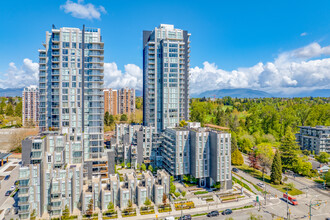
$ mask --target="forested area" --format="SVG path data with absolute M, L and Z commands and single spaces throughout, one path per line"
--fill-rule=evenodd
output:
M 190 113 L 190 121 L 198 121 L 204 124 L 209 123 L 230 128 L 232 136 L 232 162 L 238 165 L 244 162 L 239 152 L 248 153 L 250 161 L 254 159 L 259 162 L 255 163 L 259 166 L 271 167 L 276 150 L 278 150 L 281 156 L 283 170 L 291 170 L 302 175 L 311 176 L 317 175 L 312 169 L 311 164 L 307 162 L 307 157 L 302 153 L 309 154 L 314 152 L 302 152 L 296 142 L 294 134 L 300 130 L 297 126 L 303 126 L 330 125 L 330 98 L 271 98 L 249 99 L 238 99 L 229 97 L 225 97 L 221 99 L 212 100 L 203 98 L 201 99 L 192 99 Z
M 10 97 L 8 98 L 4 97 L 0 97 L 0 128 L 4 128 L 13 126 L 20 127 L 22 124 L 21 120 L 22 114 L 22 101 L 20 97 Z

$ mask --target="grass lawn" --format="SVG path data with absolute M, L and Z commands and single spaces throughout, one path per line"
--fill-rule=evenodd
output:
M 262 172 L 258 170 L 256 170 L 252 168 L 245 164 L 241 165 L 243 166 L 235 166 L 239 169 L 262 181 L 263 180 L 262 176 Z M 265 182 L 266 182 L 272 186 L 274 188 L 275 188 L 284 193 L 286 192 L 286 188 L 287 184 L 278 185 L 274 185 L 270 183 L 270 176 L 269 176 L 265 174 L 264 176 Z M 295 188 L 291 189 L 293 190 L 288 191 L 289 194 L 293 196 L 303 194 L 303 192 Z M 260 191 L 258 188 L 257 189 Z

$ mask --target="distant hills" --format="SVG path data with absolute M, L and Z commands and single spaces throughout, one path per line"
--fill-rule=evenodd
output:
M 203 92 L 199 94 L 192 94 L 191 97 L 196 98 L 208 97 L 213 98 L 213 97 L 220 98 L 227 96 L 229 96 L 233 98 L 257 98 L 276 97 L 289 97 L 287 98 L 294 97 L 330 97 L 330 89 L 322 89 L 307 91 L 289 95 L 281 93 L 271 94 L 270 93 L 258 90 L 248 89 L 243 88 L 239 88 L 237 89 L 230 89 L 212 90 Z
M 21 97 L 22 95 L 22 91 L 23 93 L 24 88 L 15 88 L 1 89 L 0 87 L 0 97 L 12 97 L 19 96 Z
M 209 97 L 214 98 L 212 97 L 218 98 L 222 98 L 226 96 L 229 96 L 235 98 L 257 98 L 272 97 L 272 95 L 266 92 L 257 90 L 247 89 L 242 88 L 240 89 L 230 89 L 212 90 L 203 92 L 199 94 L 192 94 L 191 97 L 196 98 Z
M 301 92 L 296 94 L 288 95 L 282 93 L 270 94 L 270 93 L 258 90 L 249 89 L 241 88 L 236 89 L 228 89 L 212 90 L 203 92 L 199 94 L 191 94 L 191 98 L 200 98 L 204 97 L 209 98 L 207 97 L 214 98 L 212 97 L 220 98 L 228 96 L 235 98 L 254 98 L 277 97 L 330 97 L 330 89 L 320 89 L 308 91 Z M 9 97 L 22 96 L 23 88 L 10 88 L 6 89 L 0 89 L 0 97 Z M 142 90 L 136 90 L 136 96 L 143 96 Z

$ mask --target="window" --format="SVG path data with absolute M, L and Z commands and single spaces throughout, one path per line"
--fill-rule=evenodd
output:
M 62 49 L 62 54 L 66 54 L 64 55 L 68 54 L 68 49 Z
M 68 42 L 63 42 L 62 45 L 63 48 L 69 48 L 70 47 L 70 43 Z

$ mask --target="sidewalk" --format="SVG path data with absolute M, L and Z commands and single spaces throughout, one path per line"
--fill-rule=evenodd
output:
M 129 217 L 123 218 L 122 219 L 132 220 L 134 219 L 139 220 L 156 219 L 156 214 L 159 220 L 160 219 L 170 216 L 177 216 L 175 217 L 181 216 L 181 212 L 183 215 L 188 214 L 192 214 L 190 215 L 196 214 L 207 213 L 214 210 L 218 210 L 221 211 L 230 208 L 242 207 L 246 205 L 254 205 L 255 203 L 255 196 L 251 196 L 253 197 L 247 199 L 236 202 L 223 203 L 219 203 L 219 204 L 201 207 L 199 207 L 192 209 L 182 210 L 176 211 L 173 204 L 171 204 L 172 210 L 171 212 L 150 214 L 151 215 L 138 215 L 133 217 Z M 270 200 L 279 200 L 274 198 L 273 198 Z M 262 197 L 261 200 L 262 202 Z

